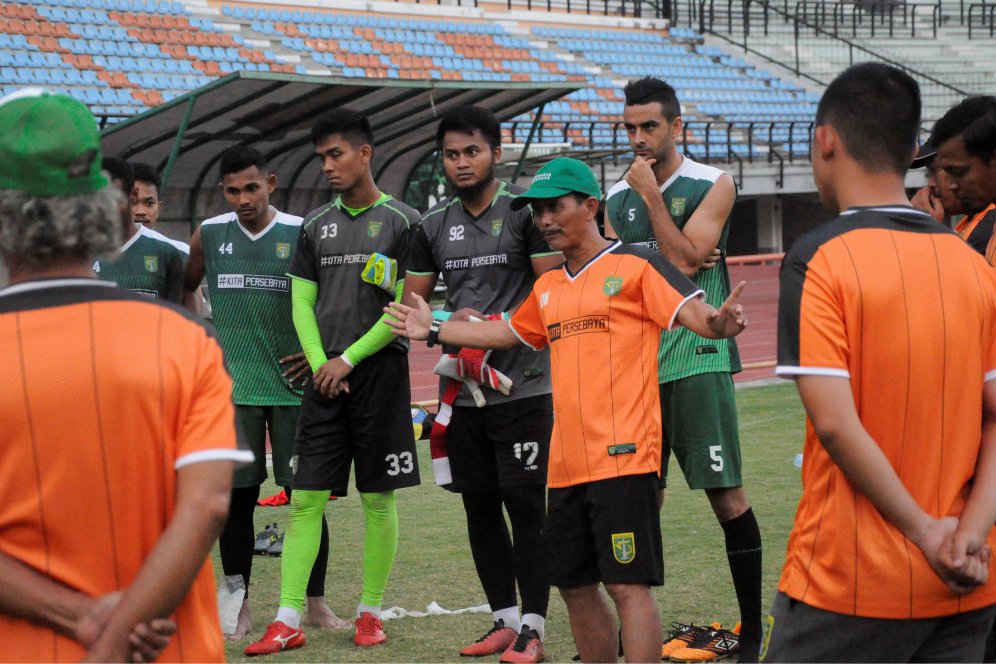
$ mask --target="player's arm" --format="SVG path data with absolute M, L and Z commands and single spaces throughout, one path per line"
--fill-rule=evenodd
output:
M 437 339 L 441 343 L 470 348 L 489 349 L 506 349 L 518 346 L 520 342 L 513 332 L 506 320 L 489 320 L 480 322 L 459 322 L 453 321 L 441 322 Z M 413 294 L 414 308 L 398 302 L 391 303 L 385 310 L 388 322 L 394 334 L 418 341 L 427 339 L 433 319 L 431 310 L 427 302 L 419 294 Z
M 127 588 L 119 605 L 111 616 L 105 629 L 88 653 L 87 661 L 124 661 L 127 656 L 128 636 L 135 624 L 171 615 L 183 600 L 203 565 L 227 518 L 233 463 L 230 459 L 190 463 L 177 470 L 177 491 L 176 506 L 172 519 L 145 561 L 133 583 Z
M 97 598 L 87 596 L 58 583 L 6 554 L 0 553 L 0 613 L 25 620 L 49 629 L 87 645 L 93 643 L 113 609 L 120 600 L 121 594 L 117 592 Z M 130 637 L 133 661 L 154 661 L 168 644 L 177 627 L 171 620 L 154 620 L 149 624 L 138 624 Z
M 986 549 L 986 539 L 996 520 L 996 380 L 991 380 L 984 383 L 983 396 L 983 420 L 982 437 L 978 460 L 970 494 L 961 515 L 950 547 L 943 558 L 946 564 L 955 568 L 960 568 L 974 556 L 977 556 Z
M 653 160 L 647 160 L 637 157 L 626 176 L 627 181 L 644 202 L 660 252 L 685 274 L 691 276 L 703 268 L 719 242 L 723 228 L 735 202 L 736 189 L 732 179 L 728 174 L 721 175 L 682 229 L 677 228 L 664 202 L 651 167 Z
M 184 268 L 183 285 L 183 305 L 194 313 L 201 314 L 199 287 L 205 275 L 205 260 L 201 236 L 201 231 L 199 227 L 194 233 L 191 239 L 189 257 Z
M 742 305 L 737 302 L 747 282 L 740 282 L 733 290 L 730 295 L 718 309 L 714 308 L 705 301 L 703 297 L 692 297 L 677 311 L 676 322 L 704 338 L 719 339 L 732 337 L 741 333 L 747 327 L 747 320 L 744 314 Z
M 941 553 L 958 522 L 953 517 L 935 518 L 924 511 L 907 490 L 884 453 L 867 432 L 859 418 L 853 396 L 850 378 L 820 375 L 798 375 L 796 380 L 801 399 L 821 444 L 852 486 L 870 501 L 878 512 L 921 550 L 936 573 L 955 592 L 964 594 L 980 584 L 980 579 L 969 570 L 952 569 L 941 560 Z

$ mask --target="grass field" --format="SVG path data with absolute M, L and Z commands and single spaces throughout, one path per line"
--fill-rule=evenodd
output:
M 436 487 L 432 481 L 427 444 L 419 446 L 423 485 L 399 492 L 400 546 L 384 606 L 423 611 L 432 600 L 449 610 L 486 604 L 474 570 L 466 538 L 465 519 L 459 497 Z M 764 610 L 771 604 L 800 490 L 799 470 L 793 466 L 793 457 L 802 448 L 804 415 L 794 385 L 788 383 L 738 390 L 741 433 L 745 464 L 745 484 L 764 538 Z M 737 620 L 738 611 L 726 560 L 722 533 L 702 493 L 689 491 L 673 463 L 672 484 L 661 517 L 665 543 L 666 582 L 656 593 L 665 627 L 672 621 L 704 623 L 718 620 L 731 627 Z M 302 649 L 270 657 L 266 661 L 336 662 L 429 662 L 458 660 L 457 649 L 490 628 L 490 615 L 470 613 L 386 621 L 385 627 L 389 640 L 385 645 L 361 650 L 352 645 L 352 632 L 306 631 L 308 645 Z M 332 536 L 327 585 L 327 597 L 340 617 L 351 619 L 361 590 L 362 514 L 358 497 L 354 494 L 329 504 L 327 510 Z M 276 613 L 279 590 L 279 558 L 256 557 L 250 596 L 254 621 L 253 638 L 258 638 Z M 551 595 L 545 645 L 548 662 L 568 662 L 575 653 L 563 603 L 555 589 Z M 288 507 L 256 509 L 257 531 L 267 523 L 286 524 Z M 228 646 L 227 653 L 231 661 L 246 661 L 242 651 L 248 640 Z M 276 488 L 267 483 L 262 495 L 270 495 Z M 221 569 L 214 551 L 216 571 Z

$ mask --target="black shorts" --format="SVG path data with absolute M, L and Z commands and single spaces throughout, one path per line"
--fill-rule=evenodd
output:
M 385 349 L 364 360 L 346 377 L 350 391 L 330 400 L 316 393 L 311 382 L 305 387 L 298 428 L 295 452 L 297 461 L 291 488 L 303 490 L 331 490 L 333 495 L 347 496 L 351 462 L 355 462 L 357 490 L 364 493 L 383 492 L 418 485 L 420 481 L 418 462 L 410 412 L 410 394 L 407 355 L 392 349 Z
M 546 484 L 550 441 L 553 421 L 551 396 L 546 394 L 483 407 L 455 407 L 446 433 L 447 449 L 453 479 L 452 490 L 459 492 L 472 492 L 492 490 L 505 486 Z
M 544 535 L 550 569 L 551 585 L 563 588 L 575 588 L 599 583 L 610 584 L 634 584 L 656 586 L 663 585 L 663 550 L 657 501 L 659 481 L 656 473 L 614 478 L 549 490 L 547 523 Z

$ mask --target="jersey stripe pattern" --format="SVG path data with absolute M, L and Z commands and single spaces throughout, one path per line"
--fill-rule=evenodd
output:
M 680 307 L 702 291 L 655 251 L 618 243 L 609 246 L 574 275 L 565 267 L 545 273 L 537 281 L 531 293 L 510 319 L 511 330 L 527 345 L 537 349 L 549 346 L 553 381 L 554 426 L 551 441 L 547 486 L 558 488 L 622 476 L 661 472 L 661 415 L 657 377 L 657 355 L 661 330 L 673 327 Z
M 287 383 L 279 359 L 301 351 L 293 324 L 288 270 L 297 242 L 302 219 L 279 211 L 269 225 L 253 237 L 241 224 L 233 212 L 206 220 L 201 225 L 200 230 L 213 318 L 234 382 L 234 403 L 241 405 L 264 406 L 300 405 L 301 392 Z
M 699 374 L 713 372 L 738 372 L 741 368 L 736 342 L 732 339 L 711 340 L 703 338 L 687 330 L 679 330 L 672 334 L 663 335 L 659 355 L 659 382 L 664 383 Z M 723 172 L 713 167 L 700 164 L 685 156 L 678 169 L 661 187 L 663 200 L 677 228 L 682 229 Z M 624 179 L 612 187 L 606 196 L 606 215 L 622 243 L 643 244 L 657 252 L 658 244 L 645 205 Z M 718 309 L 731 291 L 730 280 L 726 262 L 726 247 L 730 223 L 728 218 L 723 228 L 718 246 L 723 255 L 715 268 L 700 270 L 692 279 L 706 294 L 706 301 Z
M 5 368 L 0 377 L 0 551 L 63 584 L 92 597 L 131 585 L 173 516 L 177 494 L 177 470 L 192 463 L 216 460 L 248 461 L 253 454 L 236 448 L 230 380 L 224 368 L 221 350 L 209 327 L 179 307 L 165 306 L 96 280 L 70 279 L 18 284 L 0 292 L 0 360 Z M 205 561 L 190 591 L 173 616 L 179 629 L 162 656 L 162 661 L 223 661 L 224 649 L 218 621 L 214 579 L 210 561 Z M 79 661 L 87 652 L 72 639 L 20 619 L 0 615 L 0 632 L 3 636 L 5 661 Z
M 182 298 L 183 278 L 183 266 L 186 256 L 178 247 L 183 245 L 139 224 L 136 233 L 123 245 L 119 254 L 113 257 L 96 260 L 92 268 L 99 278 L 117 283 L 121 287 L 154 299 L 160 299 L 180 303 Z
M 996 277 L 987 262 L 954 234 L 927 215 L 908 207 L 853 209 L 798 239 L 783 262 L 778 327 L 778 376 L 829 376 L 849 379 L 860 422 L 885 455 L 909 492 L 924 510 L 935 517 L 960 514 L 965 504 L 965 492 L 972 480 L 979 452 L 983 382 L 996 377 Z M 936 576 L 923 554 L 874 508 L 870 501 L 856 492 L 827 453 L 807 419 L 802 475 L 803 489 L 779 587 L 786 595 L 821 609 L 870 618 L 915 619 L 949 615 L 996 603 L 996 569 L 990 567 L 989 584 L 962 597 L 955 596 Z M 996 548 L 996 536 L 991 531 L 988 544 Z

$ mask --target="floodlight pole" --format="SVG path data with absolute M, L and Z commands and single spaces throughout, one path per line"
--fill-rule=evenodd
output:
M 537 110 L 536 114 L 525 143 L 522 152 L 511 177 L 511 183 L 516 183 L 519 176 L 521 174 L 526 156 L 534 138 L 536 131 L 540 124 L 542 115 L 546 105 L 544 102 Z

